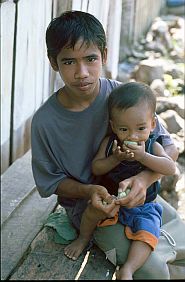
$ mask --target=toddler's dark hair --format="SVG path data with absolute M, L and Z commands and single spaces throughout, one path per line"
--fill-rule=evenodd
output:
M 154 112 L 155 114 L 156 106 L 156 96 L 148 85 L 140 82 L 129 82 L 127 83 L 122 85 L 114 89 L 111 93 L 109 97 L 108 103 L 108 107 L 110 115 L 111 117 L 112 110 L 113 108 L 117 108 L 121 110 L 123 109 L 127 109 L 134 106 L 139 103 L 143 103 L 146 102 L 149 106 L 153 114 Z
M 73 48 L 79 39 L 82 38 L 84 43 L 90 44 L 92 43 L 98 46 L 98 47 L 101 52 L 102 58 L 106 45 L 106 37 L 104 29 L 102 25 L 97 18 L 90 14 L 85 12 L 79 11 L 67 11 L 63 13 L 58 17 L 54 18 L 50 23 L 46 31 L 46 39 L 47 51 L 48 57 L 52 57 L 56 61 L 57 56 L 61 50 L 64 46 L 66 47 Z

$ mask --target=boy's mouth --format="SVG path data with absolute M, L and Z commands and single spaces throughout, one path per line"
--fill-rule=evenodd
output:
M 92 85 L 92 83 L 81 83 L 77 84 L 74 86 L 80 90 L 84 91 L 89 89 Z

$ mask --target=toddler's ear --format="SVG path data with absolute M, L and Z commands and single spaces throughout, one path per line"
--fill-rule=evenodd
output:
M 113 121 L 111 120 L 109 120 L 111 127 L 112 131 L 115 133 L 116 133 Z
M 156 126 L 156 118 L 157 117 L 153 116 L 151 122 L 151 131 L 153 131 Z
M 58 65 L 56 61 L 53 57 L 49 57 L 49 60 L 51 65 L 54 70 L 54 71 L 58 71 L 59 69 L 58 70 Z

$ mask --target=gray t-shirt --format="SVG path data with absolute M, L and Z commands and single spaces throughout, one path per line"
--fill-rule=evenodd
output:
M 109 122 L 107 102 L 110 92 L 116 87 L 120 85 L 120 82 L 113 80 L 102 78 L 100 80 L 100 90 L 99 94 L 88 108 L 80 112 L 74 112 L 66 109 L 58 102 L 57 97 L 58 92 L 54 93 L 37 111 L 34 115 L 32 122 L 31 132 L 32 166 L 33 174 L 38 191 L 42 197 L 48 197 L 53 194 L 54 194 L 59 183 L 66 178 L 71 178 L 83 183 L 93 183 L 94 179 L 91 170 L 91 166 L 92 160 L 96 154 L 102 140 L 105 136 L 107 132 Z M 170 137 L 169 133 L 157 122 L 157 125 L 155 131 L 157 135 L 162 137 L 163 146 L 173 144 L 173 141 Z

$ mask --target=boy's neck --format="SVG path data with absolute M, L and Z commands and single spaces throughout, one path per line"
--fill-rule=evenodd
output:
M 98 90 L 97 94 L 95 91 L 94 95 L 92 95 L 88 97 L 85 98 L 87 99 L 75 99 L 75 98 L 73 95 L 72 97 L 66 92 L 65 88 L 61 88 L 63 89 L 60 89 L 57 97 L 58 101 L 67 109 L 71 111 L 78 112 L 82 111 L 90 106 L 93 102 L 97 96 L 99 92 Z

